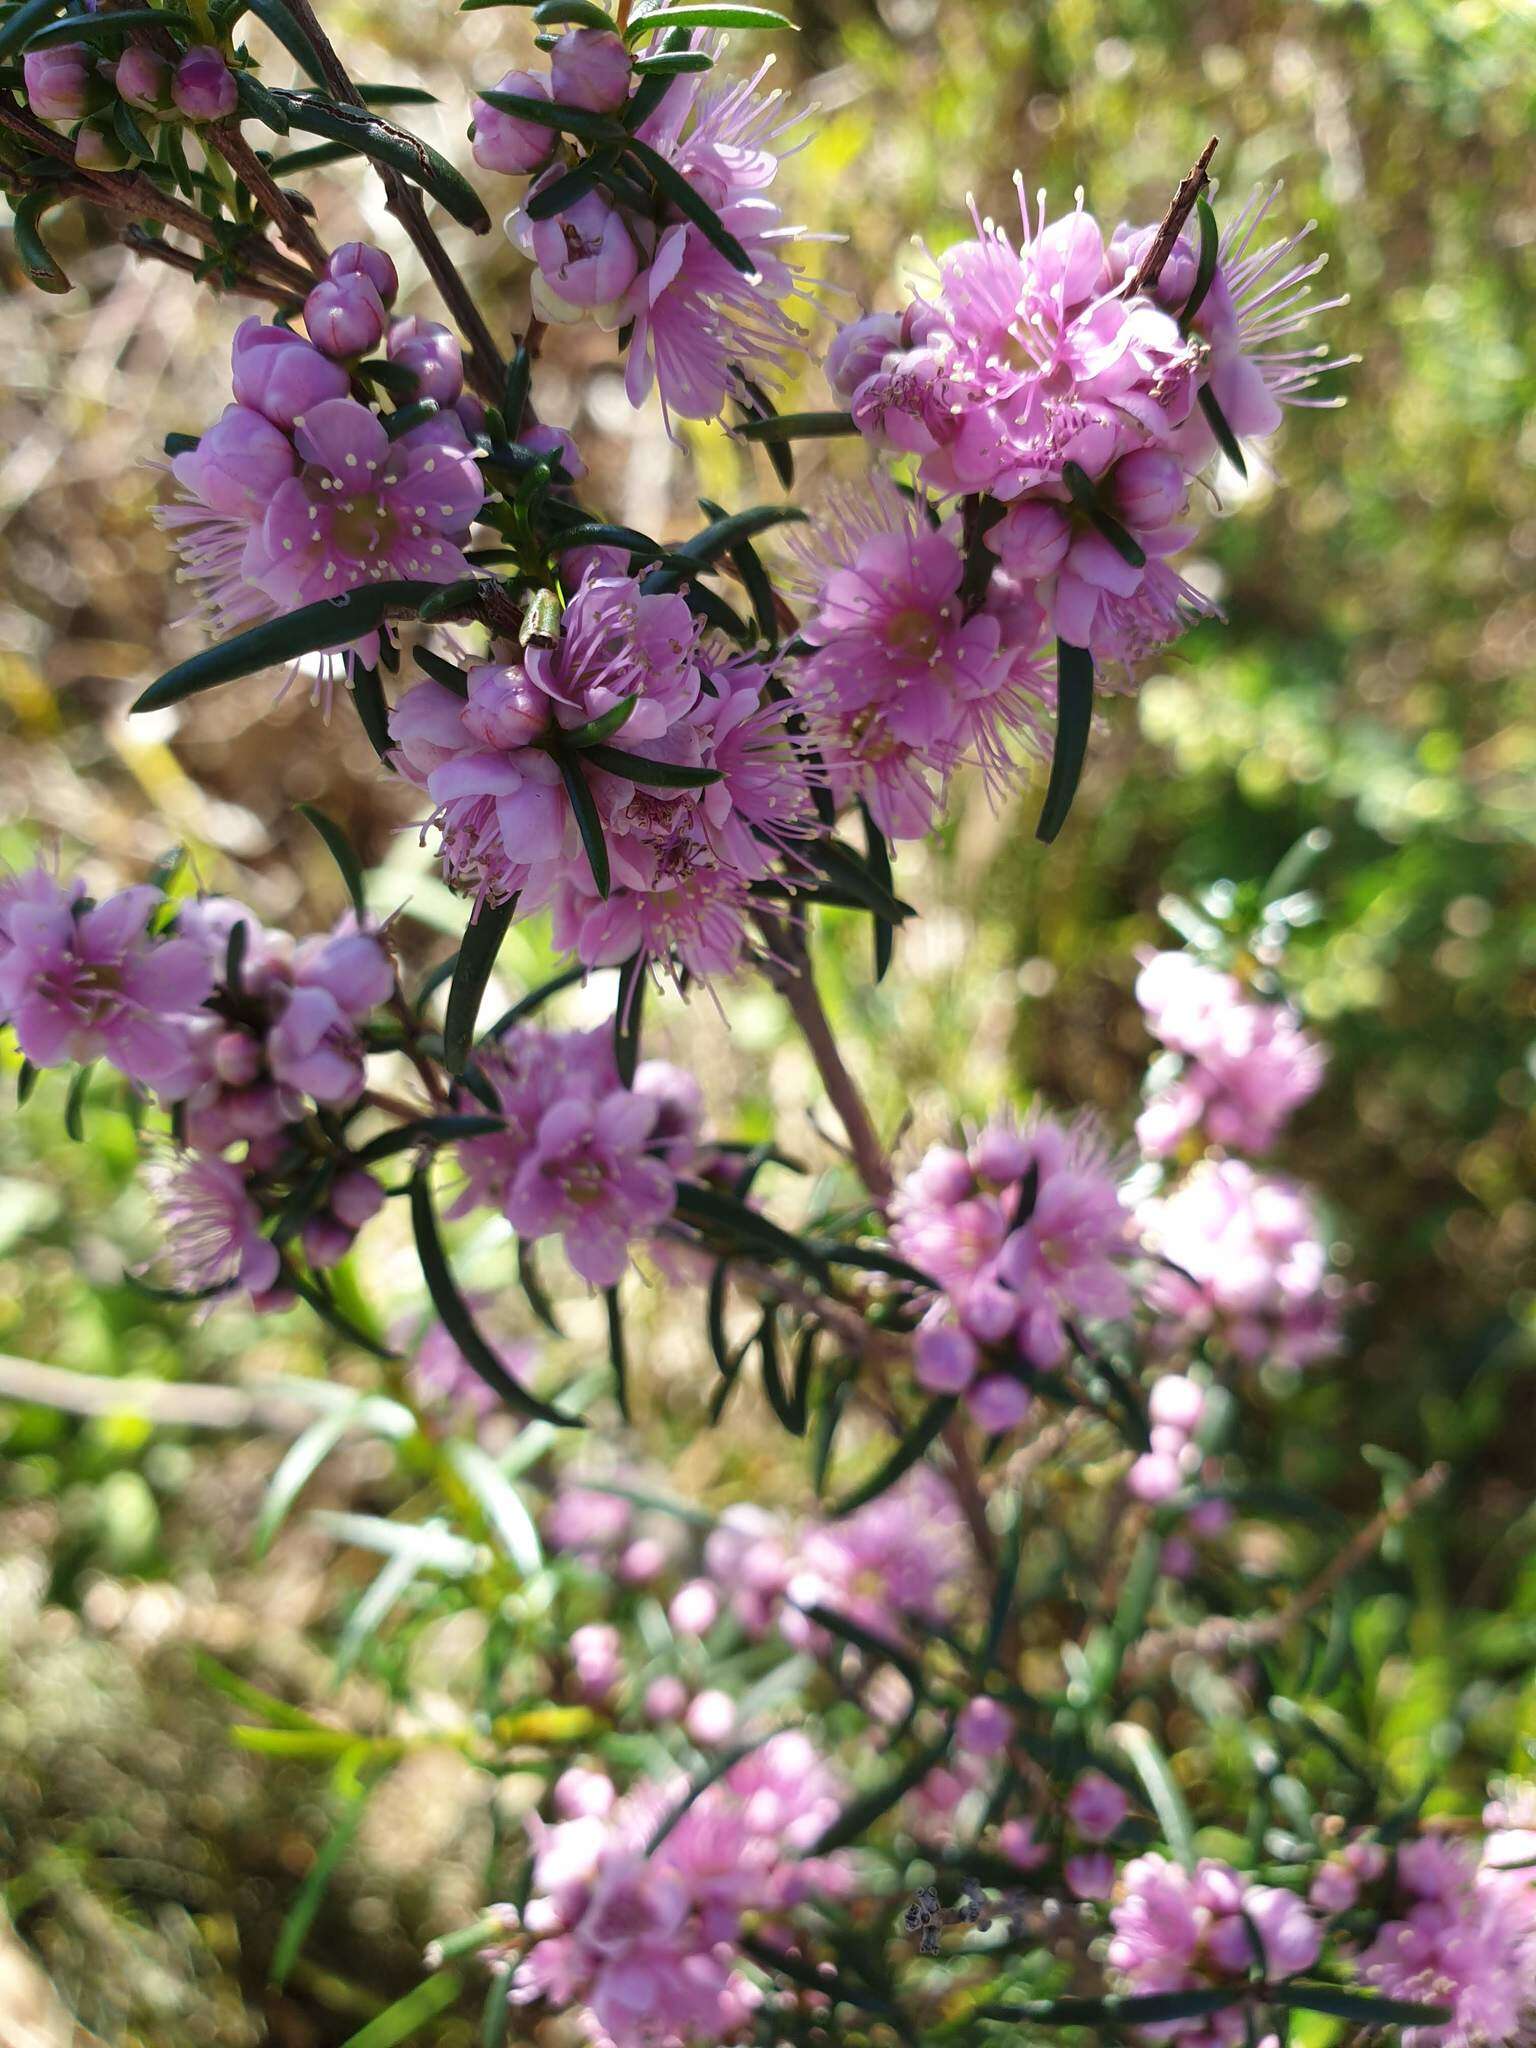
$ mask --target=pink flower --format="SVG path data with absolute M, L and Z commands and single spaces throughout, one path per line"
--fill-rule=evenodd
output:
M 535 1238 L 559 1231 L 574 1270 L 596 1287 L 615 1286 L 628 1265 L 630 1239 L 667 1218 L 675 1205 L 676 1180 L 645 1148 L 656 1116 L 654 1106 L 626 1090 L 617 1090 L 596 1102 L 566 1102 L 549 1109 L 541 1119 L 529 1157 L 520 1166 L 508 1191 L 504 1212 L 520 1235 Z
M 807 1528 L 793 1555 L 787 1589 L 790 1603 L 779 1622 L 786 1639 L 795 1645 L 826 1649 L 828 1638 L 801 1611 L 818 1604 L 844 1616 L 877 1635 L 898 1640 L 927 1624 L 941 1624 L 951 1610 L 965 1562 L 964 1522 L 950 1488 L 929 1466 L 918 1466 L 910 1476 L 851 1515 Z
M 171 71 L 167 59 L 147 46 L 130 44 L 118 60 L 113 75 L 113 82 L 118 95 L 130 105 L 144 111 L 156 113 L 166 110 L 171 103 Z
M 1165 952 L 1146 958 L 1135 988 L 1150 1033 L 1185 1061 L 1179 1077 L 1154 1093 L 1137 1127 L 1138 1140 L 1151 1156 L 1167 1156 L 1190 1130 L 1201 1124 L 1210 1142 L 1253 1154 L 1269 1150 L 1293 1112 L 1320 1087 L 1327 1057 L 1288 1003 L 1261 1002 L 1246 995 L 1236 978 L 1199 963 L 1186 954 Z
M 550 317 L 569 320 L 571 307 L 581 311 L 614 308 L 636 277 L 642 257 L 624 216 L 603 191 L 591 190 L 581 196 L 559 214 L 529 222 L 526 233 L 528 251 L 536 265 L 541 307 L 551 294 L 560 307 L 548 306 Z M 531 188 L 530 198 L 563 173 L 556 166 Z
M 190 1155 L 152 1171 L 165 1235 L 165 1250 L 177 1287 L 188 1293 L 248 1291 L 257 1307 L 268 1305 L 281 1276 L 279 1251 L 261 1231 L 262 1216 L 249 1194 L 243 1169 L 225 1160 Z
M 128 889 L 96 905 L 86 905 L 79 885 L 63 886 L 40 868 L 18 879 L 1 907 L 4 943 L 0 951 L 0 1015 L 12 1024 L 23 1055 L 39 1067 L 106 1058 L 130 1079 L 173 1095 L 190 1085 L 195 1071 L 190 1040 L 193 1017 L 213 984 L 202 950 L 183 939 L 152 940 L 145 927 L 161 897 L 150 885 Z
M 416 376 L 416 399 L 433 399 L 443 407 L 453 406 L 462 394 L 464 382 L 462 348 L 456 336 L 446 326 L 414 316 L 396 318 L 390 325 L 387 351 L 388 359 Z
M 1158 1261 L 1149 1280 L 1147 1298 L 1153 1310 L 1167 1320 L 1169 1337 L 1179 1342 L 1213 1331 L 1245 1362 L 1307 1366 L 1334 1354 L 1342 1341 L 1340 1319 L 1348 1294 L 1330 1270 L 1321 1226 L 1306 1192 L 1292 1180 L 1262 1175 L 1238 1160 L 1205 1160 L 1167 1195 L 1144 1201 L 1137 1209 L 1137 1223 Z
M 399 292 L 399 279 L 395 264 L 387 253 L 371 245 L 356 241 L 336 246 L 327 261 L 325 275 L 338 282 L 360 277 L 372 286 L 386 306 L 392 305 Z
M 1123 1269 L 1134 1249 L 1130 1228 L 1118 1191 L 1119 1160 L 1091 1118 L 1067 1126 L 1038 1113 L 1022 1126 L 1001 1119 L 986 1128 L 966 1153 L 937 1147 L 901 1185 L 893 1205 L 892 1240 L 904 1258 L 933 1278 L 940 1291 L 918 1343 L 917 1370 L 926 1383 L 944 1391 L 963 1392 L 988 1428 L 1012 1427 L 1028 1406 L 1027 1368 L 1057 1365 L 1067 1349 L 1069 1320 L 1115 1320 L 1129 1313 L 1132 1299 Z
M 804 592 L 813 607 L 800 632 L 812 651 L 800 664 L 800 697 L 840 798 L 862 797 L 881 829 L 895 837 L 920 837 L 934 826 L 948 777 L 963 760 L 977 761 L 999 780 L 1010 774 L 1009 735 L 1038 746 L 1045 684 L 1038 660 L 1040 617 L 996 602 L 974 610 L 960 596 L 965 564 L 956 522 L 933 526 L 924 510 L 878 478 L 864 492 L 832 498 L 822 525 L 794 543 Z
M 1015 1732 L 1015 1716 L 1001 1702 L 986 1696 L 977 1696 L 966 1703 L 956 1721 L 954 1739 L 957 1747 L 974 1755 L 985 1757 L 996 1756 L 1005 1751 Z
M 838 1788 L 803 1736 L 789 1732 L 772 1737 L 697 1797 L 653 1850 L 646 1847 L 681 1795 L 681 1783 L 641 1787 L 606 1808 L 550 1827 L 535 1820 L 534 1894 L 523 1920 L 535 1942 L 515 1972 L 510 1995 L 515 2005 L 541 2000 L 576 2018 L 590 2039 L 620 2048 L 660 2048 L 682 2040 L 719 2041 L 734 2038 L 753 2012 L 757 1994 L 735 1968 L 731 1948 L 746 1913 L 774 1916 L 813 1890 L 841 1890 L 845 1879 L 838 1861 L 804 1856 L 838 1811 Z
M 844 405 L 851 405 L 860 386 L 882 369 L 887 358 L 902 349 L 900 316 L 892 314 L 867 314 L 841 327 L 829 348 L 823 363 L 824 374 L 835 398 Z
M 1311 1968 L 1321 1951 L 1321 1928 L 1306 1902 L 1290 1891 L 1256 1884 L 1224 1864 L 1203 1858 L 1192 1873 L 1155 1852 L 1128 1862 L 1121 1874 L 1118 1899 L 1112 1909 L 1108 1962 L 1125 1989 L 1133 1995 L 1191 1990 L 1247 1980 L 1257 1966 L 1267 1978 L 1279 1979 Z M 1168 2021 L 1141 2030 L 1150 2038 L 1178 2038 L 1208 2048 L 1230 2048 L 1245 2037 L 1242 2013 L 1237 2005 L 1209 2014 Z
M 1495 2044 L 1525 2040 L 1536 2011 L 1536 1900 L 1527 1873 L 1512 1873 L 1478 1864 L 1471 1852 L 1460 1845 L 1427 1836 L 1402 1848 L 1396 1873 L 1404 1898 L 1400 1917 L 1387 1921 L 1358 1959 L 1360 1981 L 1385 1995 L 1451 2007 L 1452 2018 L 1444 2027 L 1405 2028 L 1403 2038 L 1413 2048 L 1495 2048 Z
M 556 103 L 602 113 L 615 112 L 627 102 L 631 86 L 631 57 L 621 36 L 609 30 L 576 28 L 559 35 L 551 55 L 551 96 Z

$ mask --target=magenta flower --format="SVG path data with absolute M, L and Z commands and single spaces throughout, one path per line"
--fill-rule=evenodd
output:
M 800 664 L 801 697 L 839 798 L 863 797 L 880 828 L 895 837 L 920 837 L 934 826 L 947 778 L 963 760 L 977 761 L 998 778 L 1010 771 L 1009 736 L 1038 746 L 1045 682 L 1037 658 L 1042 620 L 1009 607 L 1005 591 L 976 611 L 961 599 L 964 559 L 955 521 L 934 527 L 921 507 L 878 479 L 864 492 L 833 499 L 825 523 L 794 543 L 811 611 L 801 630 L 812 651 Z
M 132 1081 L 173 1094 L 189 1083 L 195 1070 L 190 1045 L 191 1020 L 213 984 L 202 950 L 184 939 L 153 940 L 145 931 L 149 915 L 161 900 L 158 890 L 144 884 L 87 907 L 77 885 L 66 888 L 40 869 L 22 878 L 1 909 L 5 943 L 0 952 L 0 1014 L 12 1024 L 23 1055 L 39 1067 L 105 1058 Z
M 276 1295 L 282 1267 L 278 1250 L 261 1231 L 262 1217 L 248 1191 L 245 1170 L 218 1158 L 188 1155 L 152 1170 L 165 1234 L 165 1250 L 177 1287 L 188 1293 L 247 1291 L 256 1307 L 281 1305 Z
M 1285 1178 L 1260 1175 L 1242 1161 L 1204 1160 L 1169 1194 L 1142 1202 L 1137 1209 L 1136 1223 L 1159 1261 L 1149 1276 L 1147 1298 L 1154 1312 L 1166 1320 L 1168 1340 L 1181 1345 L 1207 1333 L 1218 1335 L 1240 1360 L 1303 1367 L 1335 1354 L 1342 1341 L 1341 1314 L 1349 1296 L 1341 1282 L 1331 1274 L 1321 1224 L 1304 1189 Z
M 962 1583 L 966 1556 L 964 1525 L 951 1489 L 929 1466 L 918 1466 L 908 1478 L 850 1516 L 809 1526 L 795 1548 L 780 1629 L 795 1647 L 827 1647 L 825 1632 L 805 1618 L 803 1609 L 821 1604 L 884 1638 L 900 1640 L 926 1624 L 941 1625 L 953 1610 L 957 1587 Z
M 541 1118 L 530 1154 L 519 1167 L 507 1193 L 504 1211 L 517 1233 L 529 1239 L 560 1232 L 568 1258 L 579 1275 L 597 1287 L 612 1287 L 621 1279 L 629 1261 L 631 1239 L 665 1220 L 675 1205 L 677 1182 L 665 1166 L 645 1150 L 658 1114 L 654 1104 L 625 1090 L 616 1090 L 594 1102 L 567 1101 L 550 1108 Z
M 1078 1835 L 1086 1841 L 1096 1843 L 1107 1841 L 1117 1830 L 1129 1811 L 1129 1800 L 1122 1788 L 1102 1772 L 1090 1769 L 1076 1780 L 1066 1802 L 1068 1816 Z

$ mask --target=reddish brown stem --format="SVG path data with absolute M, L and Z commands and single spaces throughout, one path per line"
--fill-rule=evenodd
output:
M 1219 138 L 1213 136 L 1179 186 L 1143 260 L 1126 278 L 1120 289 L 1120 295 L 1129 298 L 1154 288 L 1198 199 L 1208 183 L 1208 167 L 1219 145 Z

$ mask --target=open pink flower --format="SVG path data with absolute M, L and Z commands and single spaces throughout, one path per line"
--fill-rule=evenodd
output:
M 645 1150 L 656 1119 L 656 1105 L 623 1089 L 594 1102 L 559 1102 L 541 1117 L 530 1154 L 519 1168 L 508 1191 L 504 1210 L 516 1231 L 532 1239 L 559 1231 L 574 1270 L 596 1287 L 616 1286 L 628 1263 L 631 1239 L 669 1216 L 676 1200 L 676 1181 L 664 1165 Z
M 130 1079 L 173 1096 L 190 1084 L 195 1069 L 189 1040 L 193 1016 L 213 984 L 202 949 L 183 939 L 153 940 L 145 930 L 149 915 L 162 899 L 158 890 L 144 884 L 87 907 L 77 886 L 62 885 L 41 869 L 20 879 L 0 906 L 0 1016 L 10 1020 L 24 1056 L 40 1067 L 106 1058 Z

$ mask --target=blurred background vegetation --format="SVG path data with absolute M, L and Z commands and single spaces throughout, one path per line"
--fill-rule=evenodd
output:
M 961 1113 L 1033 1090 L 1129 1121 L 1147 1050 L 1129 994 L 1136 947 L 1165 940 L 1163 893 L 1259 881 L 1304 831 L 1332 835 L 1312 878 L 1321 908 L 1292 953 L 1297 998 L 1333 1048 L 1329 1084 L 1299 1122 L 1282 1163 L 1320 1184 L 1365 1295 L 1348 1360 L 1265 1407 L 1256 1469 L 1351 1515 L 1375 1504 L 1382 1468 L 1452 1458 L 1455 1481 L 1356 1614 L 1372 1678 L 1360 1707 L 1407 1791 L 1438 1766 L 1472 1789 L 1536 1730 L 1532 1284 L 1536 1229 L 1536 609 L 1536 31 L 1529 8 L 1487 0 L 1038 0 L 804 0 L 775 77 L 821 106 L 785 176 L 795 217 L 850 238 L 821 260 L 864 303 L 897 304 L 914 230 L 936 249 L 963 231 L 967 195 L 1007 219 L 1014 165 L 1060 209 L 1080 182 L 1101 218 L 1150 217 L 1211 132 L 1227 198 L 1280 178 L 1279 223 L 1315 221 L 1348 306 L 1329 317 L 1327 338 L 1364 361 L 1343 375 L 1347 409 L 1291 416 L 1269 477 L 1220 507 L 1199 570 L 1229 612 L 1107 716 L 1072 824 L 1048 854 L 1034 843 L 1028 797 L 996 816 L 968 789 L 941 846 L 903 851 L 900 884 L 925 913 L 876 991 L 862 929 L 824 934 L 822 974 L 889 1129 L 910 1115 L 915 1144 Z M 113 2043 L 338 2042 L 414 1978 L 420 1945 L 480 1900 L 484 1791 L 435 1752 L 398 1774 L 349 1853 L 303 1961 L 280 1994 L 266 1987 L 273 1940 L 318 1832 L 310 1776 L 230 1749 L 221 1704 L 193 1674 L 197 1647 L 297 1698 L 329 1685 L 315 1642 L 361 1583 L 300 1517 L 259 1561 L 251 1537 L 281 1434 L 69 1413 L 12 1398 L 0 1404 L 0 1869 L 8 1912 L 91 2033 Z M 359 732 L 252 682 L 130 727 L 125 704 L 191 638 L 148 510 L 162 433 L 200 427 L 223 404 L 235 305 L 214 306 L 58 217 L 51 231 L 78 290 L 60 302 L 27 291 L 5 246 L 0 413 L 0 858 L 56 843 L 101 885 L 130 879 L 179 839 L 205 881 L 302 930 L 338 911 L 334 872 L 292 806 L 312 799 L 346 822 L 424 963 L 445 953 L 453 918 Z M 62 1133 L 60 1082 L 0 1126 L 0 1350 L 95 1375 L 243 1385 L 282 1374 L 370 1375 L 298 1318 L 188 1322 L 125 1288 L 120 1272 L 153 1248 L 131 1123 L 104 1091 L 76 1144 Z M 739 504 L 774 490 L 769 472 L 704 435 L 683 451 L 626 411 L 602 336 L 557 334 L 539 402 L 589 449 L 592 500 L 659 532 L 688 530 L 698 489 Z M 360 76 L 420 78 L 441 96 L 421 129 L 466 157 L 465 91 L 527 56 L 527 22 L 511 8 L 454 20 L 435 0 L 412 9 L 333 4 L 329 23 Z M 771 996 L 750 988 L 715 1012 L 658 1005 L 657 1037 L 702 1073 L 717 1115 L 808 1145 L 812 1080 Z M 674 1483 L 714 1498 L 798 1498 L 798 1474 L 750 1427 L 699 1434 L 705 1352 L 653 1304 L 636 1367 L 645 1421 L 674 1451 Z M 522 321 L 522 266 L 498 234 L 465 258 L 503 333 Z M 328 1465 L 314 1502 L 388 1505 L 390 1475 L 364 1445 Z M 346 173 L 318 193 L 336 233 L 392 240 L 375 188 Z M 385 1246 L 358 1278 L 385 1318 L 412 1313 Z M 340 1709 L 366 1723 L 382 1695 L 365 1664 Z M 545 958 L 536 930 L 505 956 L 512 983 Z

